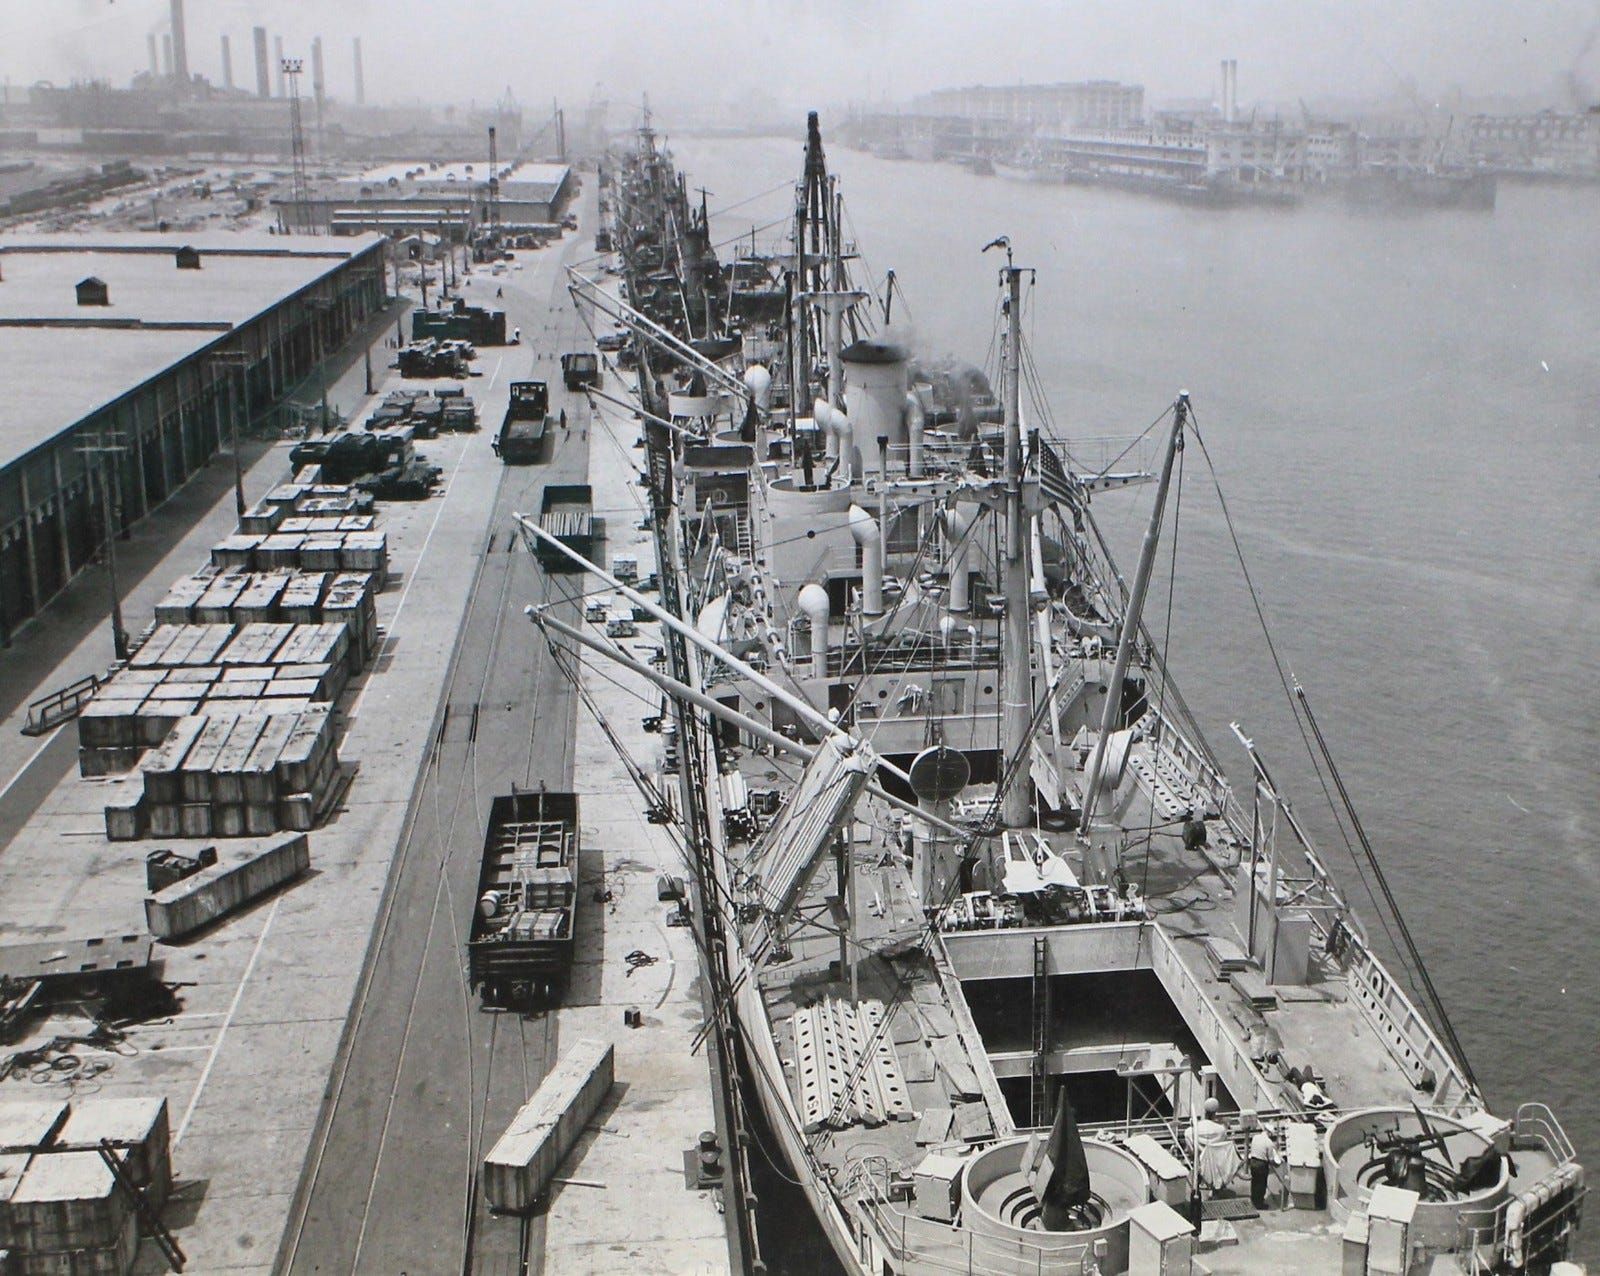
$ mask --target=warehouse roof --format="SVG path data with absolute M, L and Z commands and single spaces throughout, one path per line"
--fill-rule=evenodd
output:
M 382 241 L 381 235 L 305 238 L 252 233 L 190 232 L 169 234 L 19 235 L 0 238 L 0 366 L 16 371 L 8 378 L 6 411 L 0 429 L 0 467 L 7 464 L 248 323 Z M 79 306 L 74 286 L 91 274 L 106 281 L 109 305 Z M 200 269 L 178 269 L 175 250 L 186 245 L 199 250 Z

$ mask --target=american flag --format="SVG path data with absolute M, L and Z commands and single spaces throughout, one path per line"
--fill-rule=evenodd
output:
M 1040 439 L 1038 446 L 1038 467 L 1041 492 L 1046 499 L 1054 503 L 1072 503 L 1076 500 L 1077 485 L 1049 444 Z

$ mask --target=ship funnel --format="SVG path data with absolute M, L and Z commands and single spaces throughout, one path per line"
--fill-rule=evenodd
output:
M 827 590 L 812 581 L 799 589 L 797 601 L 810 622 L 813 674 L 820 678 L 825 678 L 827 669 L 828 626 L 830 605 Z
M 881 531 L 875 518 L 859 505 L 851 505 L 848 515 L 849 528 L 862 553 L 863 577 L 863 612 L 871 617 L 883 613 L 883 544 Z
M 891 445 L 904 444 L 908 436 L 905 402 L 909 386 L 906 349 L 892 343 L 876 340 L 860 340 L 847 347 L 840 356 L 844 371 L 846 408 L 857 440 L 872 440 L 886 435 Z
M 952 612 L 965 613 L 970 610 L 969 581 L 969 535 L 974 517 L 956 506 L 946 512 L 946 538 L 949 555 L 949 608 Z

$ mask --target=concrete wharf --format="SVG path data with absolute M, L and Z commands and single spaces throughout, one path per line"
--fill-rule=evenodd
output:
M 681 871 L 669 835 L 645 821 L 643 799 L 520 609 L 585 583 L 569 575 L 554 586 L 512 534 L 511 512 L 536 510 L 543 482 L 590 481 L 613 548 L 645 557 L 626 419 L 592 437 L 583 400 L 567 402 L 570 427 L 542 467 L 503 467 L 487 446 L 512 380 L 531 375 L 559 387 L 559 353 L 590 344 L 567 304 L 561 266 L 579 253 L 581 234 L 493 283 L 527 344 L 481 351 L 473 384 L 485 429 L 431 440 L 424 450 L 445 476 L 433 500 L 383 505 L 392 579 L 376 598 L 377 660 L 340 695 L 340 755 L 360 770 L 330 822 L 311 833 L 311 875 L 181 942 L 157 947 L 179 1002 L 172 1016 L 129 1026 L 122 1050 L 95 1082 L 111 1096 L 163 1095 L 172 1107 L 175 1190 L 165 1216 L 190 1258 L 188 1271 L 496 1271 L 527 1260 L 527 1271 L 726 1271 L 724 1224 L 714 1193 L 687 1191 L 682 1155 L 713 1122 L 704 1055 L 691 1053 L 702 1015 L 691 933 L 668 928 L 653 889 L 658 872 Z M 18 735 L 26 701 L 106 665 L 106 634 L 90 622 L 100 598 L 91 574 L 0 657 L 0 670 L 17 693 L 0 733 L 0 943 L 142 929 L 144 844 L 107 842 L 102 815 L 106 782 L 77 776 L 72 724 L 39 742 Z M 539 782 L 583 795 L 586 847 L 573 986 L 559 1009 L 537 1016 L 482 1012 L 465 986 L 462 955 L 488 796 Z M 491 1219 L 476 1192 L 477 1163 L 555 1059 L 560 1041 L 582 1037 L 616 1041 L 617 1086 L 559 1175 L 603 1187 L 562 1184 L 532 1220 Z M 233 527 L 231 483 L 208 472 L 138 528 L 124 610 L 134 630 Z M 639 692 L 585 667 L 582 684 L 638 754 L 646 754 Z M 251 501 L 285 478 L 287 447 L 268 449 L 245 475 Z M 159 1254 L 147 1245 L 134 1271 L 164 1271 Z M 658 959 L 635 970 L 622 957 L 637 948 Z M 630 1008 L 641 1010 L 643 1027 L 624 1026 Z M 56 1015 L 42 1032 L 71 1031 Z

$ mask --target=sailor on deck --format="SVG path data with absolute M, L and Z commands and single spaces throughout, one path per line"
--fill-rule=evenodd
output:
M 1198 1183 L 1214 1192 L 1225 1187 L 1239 1174 L 1241 1163 L 1227 1126 L 1216 1119 L 1220 1106 L 1216 1097 L 1205 1100 L 1204 1114 L 1194 1120 L 1188 1132 L 1190 1145 L 1193 1153 Z
M 1250 1142 L 1248 1163 L 1250 1172 L 1252 1205 L 1258 1210 L 1267 1209 L 1267 1191 L 1269 1172 L 1282 1161 L 1272 1136 L 1264 1127 L 1255 1132 Z

